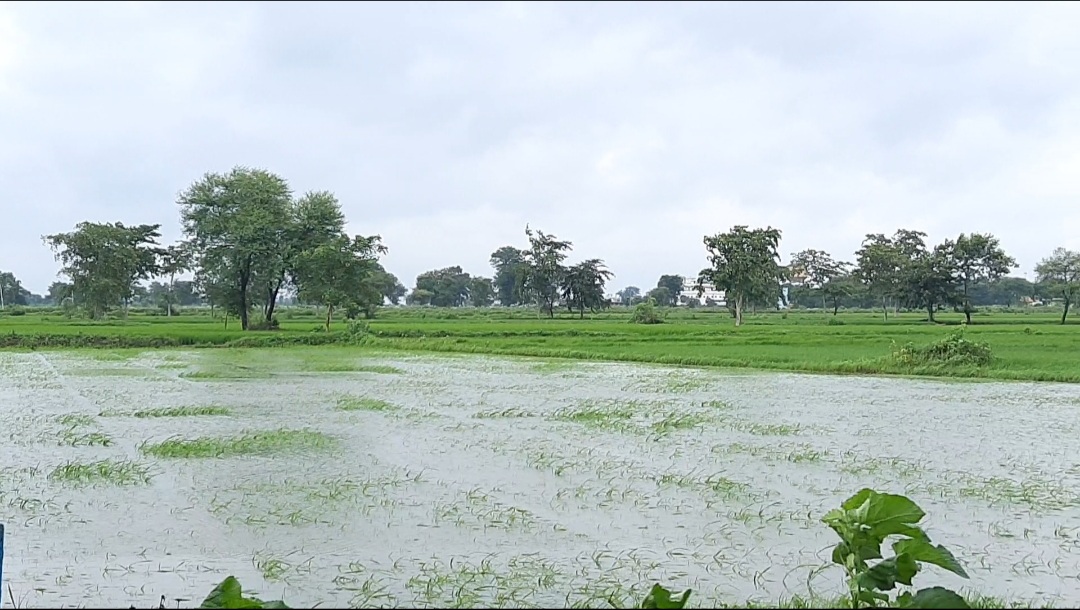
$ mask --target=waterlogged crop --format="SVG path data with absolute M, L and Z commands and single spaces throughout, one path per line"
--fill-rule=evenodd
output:
M 842 504 L 840 509 L 833 509 L 821 519 L 842 538 L 832 552 L 832 561 L 844 568 L 847 574 L 852 608 L 885 606 L 908 608 L 968 608 L 966 601 L 954 591 L 939 587 L 920 589 L 916 593 L 904 592 L 892 600 L 887 592 L 895 590 L 897 584 L 910 585 L 923 564 L 933 564 L 966 578 L 967 574 L 951 552 L 941 545 L 932 545 L 929 536 L 916 524 L 926 515 L 916 504 L 905 496 L 879 493 L 869 489 L 863 489 Z M 895 538 L 891 546 L 894 556 L 883 558 L 881 547 L 887 538 Z M 871 566 L 870 560 L 879 560 Z
M 863 489 L 842 503 L 840 508 L 829 511 L 821 520 L 835 531 L 841 539 L 833 550 L 832 561 L 844 568 L 848 576 L 850 608 L 884 607 L 903 608 L 970 608 L 969 604 L 958 593 L 942 587 L 923 588 L 914 593 L 904 592 L 893 598 L 887 593 L 896 589 L 898 584 L 911 586 L 913 580 L 924 564 L 933 564 L 966 578 L 967 574 L 951 552 L 940 545 L 933 545 L 929 537 L 917 524 L 926 514 L 906 496 L 880 493 L 869 489 Z M 199 608 L 288 608 L 282 601 L 266 601 L 244 597 L 238 580 L 230 576 L 217 586 Z M 685 608 L 693 590 L 688 589 L 677 595 L 657 582 L 637 607 L 644 609 L 666 610 Z M 466 582 L 456 592 L 456 600 L 476 602 L 475 593 Z M 881 546 L 888 539 L 892 539 L 892 557 L 882 557 Z M 834 600 L 834 607 L 838 607 L 845 599 Z

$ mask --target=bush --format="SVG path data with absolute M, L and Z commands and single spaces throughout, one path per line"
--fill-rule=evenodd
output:
M 650 298 L 646 301 L 635 306 L 634 310 L 630 319 L 630 323 L 643 324 L 659 324 L 665 322 L 656 307 L 655 300 Z
M 264 331 L 271 330 L 279 330 L 280 326 L 277 316 L 275 315 L 268 321 L 262 321 L 249 325 L 249 330 L 260 330 Z
M 958 330 L 953 332 L 943 339 L 920 347 L 909 343 L 893 351 L 892 358 L 896 363 L 905 366 L 934 365 L 959 366 L 983 366 L 992 363 L 992 353 L 988 344 L 968 340 L 963 337 L 965 327 L 963 326 Z
M 834 316 L 827 319 L 826 325 L 834 326 L 845 325 L 845 321 Z
M 23 316 L 27 313 L 23 308 L 15 306 L 8 313 L 8 315 L 13 316 Z
M 341 341 L 348 344 L 361 344 L 366 342 L 371 333 L 368 323 L 362 320 L 353 320 L 348 322 L 347 328 Z

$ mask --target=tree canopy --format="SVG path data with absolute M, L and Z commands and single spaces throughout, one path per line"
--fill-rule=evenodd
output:
M 43 240 L 52 248 L 58 261 L 62 263 L 61 273 L 72 281 L 74 301 L 86 310 L 92 318 L 99 318 L 112 308 L 120 305 L 132 297 L 138 281 L 147 279 L 158 272 L 161 250 L 158 246 L 160 224 L 127 226 L 121 223 L 99 223 L 81 222 L 70 232 L 44 236 Z
M 724 290 L 729 304 L 733 306 L 736 326 L 741 326 L 746 305 L 755 301 L 776 303 L 780 293 L 780 283 L 785 277 L 784 269 L 780 266 L 778 250 L 781 232 L 771 227 L 763 229 L 750 229 L 744 225 L 737 225 L 728 232 L 703 237 L 711 267 L 701 270 L 698 280 L 699 293 L 703 292 L 705 283 L 711 283 L 719 290 Z
M 1049 293 L 1062 300 L 1064 307 L 1061 319 L 1061 324 L 1065 324 L 1070 307 L 1080 295 L 1080 252 L 1073 251 L 1059 247 L 1054 250 L 1051 255 L 1041 261 L 1036 267 L 1036 271 L 1039 281 Z

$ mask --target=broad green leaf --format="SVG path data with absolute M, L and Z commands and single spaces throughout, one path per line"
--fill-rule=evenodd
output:
M 927 540 L 900 540 L 892 545 L 895 553 L 910 555 L 914 560 L 936 565 L 961 576 L 965 578 L 969 577 L 965 570 L 951 552 L 941 545 L 933 545 Z
M 861 507 L 869 499 L 871 495 L 878 493 L 868 488 L 864 488 L 842 503 L 841 507 L 843 511 L 852 511 Z M 834 510 L 829 513 L 838 512 Z
M 879 602 L 888 602 L 888 595 L 874 591 L 865 589 L 858 592 L 857 598 L 864 603 L 870 606 L 877 606 Z
M 900 553 L 894 557 L 897 573 L 896 581 L 906 585 L 912 585 L 912 580 L 919 570 L 918 564 L 914 557 L 906 553 Z
M 881 591 L 888 591 L 895 588 L 898 575 L 896 563 L 896 558 L 890 558 L 876 564 L 865 571 L 858 574 L 856 578 L 857 584 L 864 589 L 875 589 Z
M 652 588 L 642 603 L 641 608 L 663 610 L 684 608 L 691 593 L 689 589 L 685 591 L 679 597 L 673 597 L 672 592 L 657 583 Z
M 266 601 L 262 602 L 261 607 L 265 610 L 289 610 L 290 607 L 285 604 L 282 600 L 273 600 L 271 601 Z
M 242 589 L 238 580 L 233 576 L 229 576 L 216 586 L 202 603 L 199 608 L 216 610 L 225 609 L 231 609 L 288 608 L 282 601 L 263 602 L 255 598 L 243 598 Z
M 941 587 L 925 588 L 912 595 L 906 592 L 897 599 L 897 607 L 906 608 L 939 609 L 966 609 L 971 608 L 962 597 L 953 591 Z
M 846 565 L 846 558 L 852 552 L 846 542 L 842 541 L 834 547 L 832 554 L 832 562 L 842 566 Z
M 861 498 L 863 502 L 855 508 L 847 509 L 851 519 L 870 528 L 870 535 L 881 540 L 890 535 L 899 534 L 919 539 L 928 539 L 926 535 L 921 529 L 914 525 L 924 517 L 925 513 L 910 499 L 901 495 L 883 494 L 866 489 L 844 503 L 845 508 Z

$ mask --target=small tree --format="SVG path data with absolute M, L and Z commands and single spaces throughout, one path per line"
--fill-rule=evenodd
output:
M 380 244 L 380 236 L 350 238 L 343 234 L 312 249 L 303 252 L 296 258 L 296 278 L 299 294 L 303 300 L 326 305 L 327 313 L 325 327 L 329 332 L 334 307 L 346 308 L 351 307 L 364 310 L 374 306 L 373 297 L 381 297 L 377 290 L 373 290 L 372 279 L 377 270 L 377 256 L 386 252 L 386 248 Z
M 991 235 L 974 233 L 970 235 L 961 234 L 955 242 L 948 240 L 943 244 L 952 261 L 961 289 L 960 300 L 967 323 L 971 325 L 971 315 L 974 310 L 971 302 L 970 289 L 979 283 L 993 281 L 1003 276 L 1016 266 L 1016 260 L 1006 255 L 1000 246 L 997 238 Z
M 708 258 L 711 266 L 700 273 L 698 280 L 699 292 L 703 290 L 702 285 L 707 282 L 726 292 L 728 302 L 734 309 L 736 326 L 741 326 L 746 305 L 751 302 L 771 300 L 774 304 L 780 293 L 780 282 L 786 277 L 779 263 L 778 247 L 781 235 L 780 231 L 771 227 L 751 230 L 743 225 L 732 227 L 730 232 L 704 237 L 704 243 L 709 253 Z
M 668 306 L 672 304 L 673 298 L 667 286 L 659 286 L 649 291 L 646 295 L 646 299 L 651 299 L 659 305 Z
M 0 272 L 0 309 L 13 305 L 27 305 L 31 293 L 23 287 L 20 281 L 10 272 Z
M 598 311 L 606 306 L 606 300 L 604 296 L 604 289 L 606 282 L 612 278 L 613 274 L 605 268 L 602 260 L 596 259 L 590 259 L 568 268 L 563 276 L 560 288 L 562 298 L 570 311 L 579 310 L 579 318 L 583 318 L 585 310 Z
M 666 305 L 677 306 L 679 301 L 679 296 L 683 289 L 685 278 L 679 275 L 662 275 L 657 282 L 657 288 L 666 288 L 669 296 L 669 301 L 663 301 L 657 300 L 658 304 Z
M 1080 295 L 1080 252 L 1072 251 L 1060 247 L 1055 249 L 1051 255 L 1040 262 L 1035 269 L 1039 281 L 1043 286 L 1047 294 L 1051 294 L 1063 300 L 1064 308 L 1060 323 L 1064 325 L 1071 305 Z
M 110 308 L 126 302 L 132 297 L 137 282 L 147 279 L 157 272 L 158 257 L 162 251 L 157 246 L 160 225 L 138 225 L 128 227 L 119 222 L 103 224 L 84 222 L 78 224 L 73 232 L 44 236 L 43 240 L 54 250 L 56 258 L 63 264 L 61 272 L 72 280 L 75 298 L 87 311 L 92 318 L 99 318 Z
M 847 263 L 836 261 L 826 252 L 812 249 L 807 249 L 794 254 L 789 267 L 792 275 L 803 278 L 805 286 L 819 291 L 822 298 L 822 306 L 825 310 L 827 297 L 822 288 L 834 278 L 844 274 Z
M 560 288 L 566 269 L 562 264 L 572 247 L 571 242 L 557 240 L 555 236 L 546 234 L 541 231 L 533 231 L 526 226 L 526 232 L 531 248 L 525 254 L 525 265 L 522 276 L 522 291 L 538 308 L 538 317 L 545 311 L 552 319 L 554 315 L 554 305 L 559 296 Z
M 640 288 L 634 286 L 627 286 L 616 293 L 623 305 L 630 306 L 642 300 Z
M 166 299 L 167 316 L 171 316 L 175 302 L 175 275 L 191 269 L 193 262 L 189 249 L 183 244 L 177 244 L 166 248 L 161 252 L 159 266 L 159 273 L 169 278 L 169 282 L 167 286 Z

